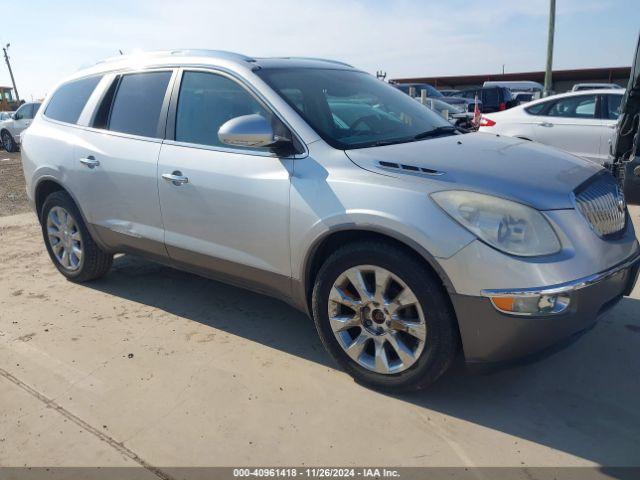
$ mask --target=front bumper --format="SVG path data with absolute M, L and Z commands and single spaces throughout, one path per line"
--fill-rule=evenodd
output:
M 636 253 L 632 258 L 606 271 L 570 282 L 541 288 L 484 291 L 481 297 L 456 294 L 452 295 L 452 301 L 457 315 L 466 361 L 470 363 L 503 362 L 529 356 L 546 349 L 592 326 L 600 315 L 617 303 L 622 297 L 631 293 L 637 279 L 640 266 L 640 254 Z M 569 308 L 560 314 L 543 316 L 521 316 L 502 313 L 495 308 L 487 296 L 499 294 L 557 294 L 565 293 L 571 297 Z

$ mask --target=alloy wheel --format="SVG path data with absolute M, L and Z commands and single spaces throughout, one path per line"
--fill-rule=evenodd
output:
M 56 259 L 62 267 L 69 271 L 73 271 L 77 270 L 81 267 L 83 259 L 83 245 L 82 236 L 77 223 L 71 214 L 62 207 L 56 206 L 49 211 L 47 218 L 47 235 L 51 248 Z
M 424 314 L 421 305 L 413 291 L 396 275 L 382 267 L 370 265 L 360 265 L 348 269 L 339 276 L 334 283 L 330 292 L 328 304 L 328 314 L 330 325 L 335 337 L 345 353 L 362 367 L 380 374 L 392 374 L 399 373 L 411 367 L 419 358 L 424 350 L 427 337 L 427 329 Z
M 3 146 L 7 152 L 9 152 L 13 151 L 13 140 L 11 136 L 11 135 L 6 132 L 4 132 L 2 136 L 2 140 Z

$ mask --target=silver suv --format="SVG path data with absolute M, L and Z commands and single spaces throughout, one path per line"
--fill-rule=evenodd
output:
M 45 245 L 57 269 L 72 282 L 91 281 L 108 273 L 115 252 L 136 254 L 279 298 L 312 315 L 324 345 L 337 362 L 360 383 L 384 390 L 407 390 L 427 386 L 444 373 L 461 350 L 467 362 L 502 362 L 532 355 L 590 327 L 604 311 L 632 289 L 638 273 L 639 247 L 620 189 L 607 171 L 592 163 L 535 143 L 488 134 L 463 132 L 395 88 L 343 63 L 297 58 L 251 58 L 231 53 L 193 50 L 155 53 L 111 59 L 74 75 L 54 89 L 23 136 L 22 156 L 28 192 L 41 223 Z

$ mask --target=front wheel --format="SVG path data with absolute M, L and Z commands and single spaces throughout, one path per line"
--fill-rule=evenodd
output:
M 15 141 L 12 136 L 7 130 L 3 131 L 0 137 L 4 149 L 8 152 L 12 153 L 17 151 L 18 149 L 16 144 Z
M 48 196 L 44 203 L 41 214 L 41 225 L 46 248 L 56 268 L 68 279 L 77 282 L 82 282 L 96 279 L 107 273 L 112 263 L 113 255 L 102 250 L 93 240 L 83 220 L 77 207 L 70 196 L 66 192 L 58 191 Z
M 315 324 L 324 345 L 337 362 L 360 383 L 373 388 L 392 391 L 416 390 L 428 386 L 444 373 L 456 355 L 458 344 L 457 328 L 452 308 L 439 279 L 418 260 L 400 248 L 380 242 L 363 242 L 345 246 L 330 256 L 318 273 L 313 292 L 313 312 Z

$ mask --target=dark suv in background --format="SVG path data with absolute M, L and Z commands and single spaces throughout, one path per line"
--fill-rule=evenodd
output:
M 490 87 L 480 87 L 461 91 L 457 96 L 473 101 L 476 96 L 482 103 L 481 111 L 484 113 L 490 113 L 505 110 L 517 105 L 517 101 L 513 98 L 511 91 L 507 87 L 494 86 Z

